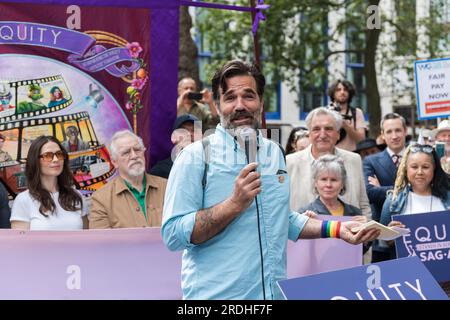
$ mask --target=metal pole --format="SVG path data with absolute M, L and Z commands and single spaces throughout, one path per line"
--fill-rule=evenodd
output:
M 262 67 L 260 59 L 260 48 L 258 34 L 257 31 L 253 37 L 254 43 L 254 47 L 255 63 L 260 69 L 262 72 Z M 266 129 L 266 124 L 265 113 L 263 110 L 262 115 L 262 124 L 261 124 L 263 129 Z M 256 1 L 254 0 L 250 0 L 250 6 L 253 8 L 257 7 L 256 6 Z M 253 11 L 251 12 L 252 18 L 252 24 L 253 24 L 255 20 L 256 13 L 257 12 Z

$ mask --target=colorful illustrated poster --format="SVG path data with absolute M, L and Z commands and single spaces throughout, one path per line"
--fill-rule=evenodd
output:
M 77 188 L 88 195 L 102 186 L 116 174 L 107 148 L 114 133 L 124 129 L 134 130 L 144 139 L 147 149 L 153 151 L 146 154 L 148 165 L 150 158 L 155 162 L 159 153 L 165 156 L 173 115 L 169 112 L 160 110 L 160 101 L 176 103 L 176 72 L 174 79 L 165 83 L 166 91 L 173 92 L 171 96 L 160 90 L 162 83 L 156 83 L 154 73 L 159 73 L 158 69 L 178 59 L 177 50 L 171 49 L 172 55 L 166 55 L 164 61 L 157 61 L 160 55 L 151 53 L 160 46 L 160 52 L 171 45 L 167 42 L 178 38 L 177 29 L 170 30 L 170 24 L 163 27 L 157 20 L 167 18 L 167 12 L 173 15 L 176 9 L 168 0 L 166 8 L 159 3 L 156 15 L 152 6 L 157 2 L 151 0 L 145 5 L 122 1 L 94 1 L 90 7 L 90 1 L 72 1 L 71 5 L 45 3 L 49 1 L 37 1 L 33 3 L 5 2 L 0 3 L 0 133 L 4 141 L 0 145 L 0 178 L 11 193 L 18 193 L 26 188 L 24 171 L 28 150 L 33 140 L 42 135 L 56 136 L 68 152 L 70 165 Z M 155 97 L 156 106 L 152 104 L 154 90 L 164 97 Z M 151 24 L 153 17 L 157 17 L 155 23 Z

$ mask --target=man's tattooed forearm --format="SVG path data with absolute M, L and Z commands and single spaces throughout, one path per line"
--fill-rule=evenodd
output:
M 200 226 L 201 230 L 209 231 L 212 228 L 216 227 L 216 225 L 217 221 L 213 218 L 214 211 L 212 207 L 204 210 L 202 214 L 200 216 Z

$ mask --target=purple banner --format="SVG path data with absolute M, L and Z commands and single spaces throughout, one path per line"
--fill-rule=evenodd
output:
M 28 22 L 20 22 L 0 21 L 0 44 L 10 44 L 29 45 L 56 49 L 80 55 L 84 54 L 89 47 L 95 43 L 95 39 L 87 34 L 72 30 L 55 26 Z
M 68 64 L 68 55 L 78 55 L 72 58 L 80 64 L 70 64 L 94 78 L 96 87 L 102 88 L 102 93 L 110 95 L 115 105 L 120 106 L 129 123 L 134 125 L 136 120 L 138 134 L 142 137 L 147 147 L 146 155 L 147 167 L 170 155 L 172 144 L 170 138 L 173 122 L 176 117 L 177 84 L 178 80 L 179 0 L 113 0 L 14 0 L 0 1 L 0 21 L 7 23 L 14 21 L 36 27 L 49 25 L 53 28 L 42 36 L 53 36 L 52 30 L 58 35 L 59 28 L 81 37 L 86 36 L 97 41 L 79 47 L 75 44 L 78 40 L 70 41 L 68 45 L 72 45 L 70 53 L 54 46 L 25 44 L 22 40 L 19 45 L 2 39 L 0 47 L 0 55 L 7 54 L 48 58 Z M 126 53 L 125 48 L 130 50 L 131 59 L 110 65 L 111 61 L 97 60 L 92 63 L 90 55 L 85 53 L 95 46 L 103 46 L 107 49 L 119 49 L 120 54 L 114 51 L 106 55 L 118 58 Z M 23 71 L 25 79 L 46 77 L 53 69 L 59 74 L 58 68 L 45 69 L 36 67 L 28 68 L 14 62 L 9 69 L 14 69 L 12 75 L 6 74 L 10 79 L 23 80 L 16 75 L 16 70 Z M 73 81 L 63 75 L 69 86 L 74 98 L 74 107 L 78 98 L 90 93 L 89 87 L 93 80 Z M 66 28 L 72 14 L 67 12 L 68 6 L 78 5 L 82 11 L 80 30 L 74 31 Z M 107 110 L 113 103 L 104 99 L 101 107 L 96 109 L 97 114 Z M 33 28 L 33 42 L 39 36 L 41 31 Z M 134 71 L 123 77 L 116 77 L 126 70 Z M 93 123 L 97 137 L 102 129 L 97 129 L 97 124 Z M 63 31 L 57 38 L 57 46 L 62 36 L 67 36 Z M 55 38 L 42 39 L 52 45 Z M 139 112 L 128 107 L 133 105 L 140 107 Z M 110 126 L 109 132 L 118 130 L 118 126 Z M 140 68 L 136 71 L 133 62 L 139 62 Z M 98 70 L 104 67 L 103 71 L 91 72 L 88 67 Z M 24 38 L 24 33 L 20 33 L 20 38 Z M 10 31 L 4 28 L 3 33 Z M 1 74 L 5 77 L 4 68 Z M 27 38 L 31 34 L 28 29 Z M 109 141 L 104 139 L 106 146 Z
M 54 26 L 35 23 L 15 22 L 0 22 L 0 44 L 11 44 L 28 45 L 51 48 L 74 53 L 68 57 L 69 62 L 86 71 L 91 72 L 98 72 L 105 69 L 110 74 L 116 77 L 122 77 L 139 69 L 140 65 L 133 57 L 129 49 L 122 47 L 107 49 L 101 45 L 96 45 L 89 49 L 96 40 L 89 35 L 80 32 Z M 120 62 L 131 62 L 131 66 L 127 67 L 122 65 L 120 68 L 115 65 Z
M 449 300 L 430 273 L 417 257 L 409 257 L 363 266 L 298 278 L 279 281 L 278 284 L 287 300 Z
M 288 278 L 292 278 L 354 267 L 362 265 L 363 258 L 362 255 L 362 245 L 351 245 L 339 239 L 316 239 L 312 240 L 300 240 L 295 243 L 291 241 L 288 242 L 287 263 L 287 274 Z M 350 217 L 334 217 L 318 215 L 317 218 L 323 220 L 327 220 L 331 219 L 335 220 L 346 221 L 350 220 Z
M 106 69 L 107 72 L 116 77 L 121 77 L 126 75 L 139 69 L 140 67 L 139 63 L 132 60 L 130 52 L 127 48 L 117 48 L 107 49 L 101 45 L 95 45 L 84 57 L 76 55 L 72 55 L 68 57 L 69 62 L 86 71 L 91 72 L 97 72 Z M 121 66 L 120 68 L 115 65 L 117 62 L 132 61 L 132 65 L 129 67 Z
M 181 252 L 170 252 L 163 244 L 159 228 L 139 228 L 136 229 L 88 230 L 68 232 L 56 232 L 0 230 L 0 255 L 2 259 L 2 271 L 5 276 L 0 283 L 0 299 L 152 299 L 181 299 Z

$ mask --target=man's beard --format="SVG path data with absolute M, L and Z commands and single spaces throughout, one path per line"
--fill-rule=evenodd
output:
M 335 102 L 339 104 L 348 104 L 349 99 L 348 95 L 347 97 L 342 97 L 342 98 L 340 97 L 335 99 Z
M 143 162 L 139 161 L 134 161 L 134 162 L 128 165 L 128 175 L 135 178 L 141 176 L 145 171 L 145 166 Z
M 221 115 L 220 118 L 221 126 L 226 129 L 229 129 L 234 130 L 241 127 L 252 127 L 250 128 L 256 129 L 260 128 L 261 124 L 261 112 L 259 111 L 253 113 L 243 110 L 244 111 L 239 111 L 231 113 L 230 115 L 226 116 Z M 253 119 L 251 123 L 252 124 L 248 124 L 237 126 L 235 125 L 231 122 L 237 119 L 243 118 L 244 117 L 250 117 Z

